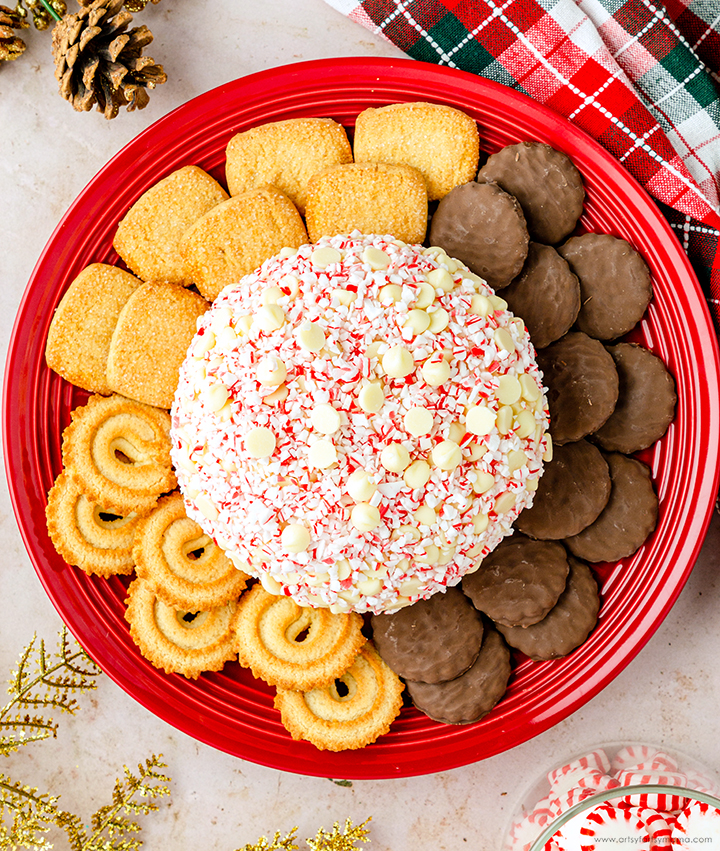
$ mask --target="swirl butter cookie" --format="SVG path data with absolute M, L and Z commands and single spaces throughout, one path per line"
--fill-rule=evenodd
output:
M 569 560 L 570 570 L 566 587 L 557 603 L 544 619 L 535 624 L 525 627 L 508 627 L 501 625 L 497 627 L 509 644 L 535 661 L 554 659 L 565 656 L 582 644 L 595 626 L 600 605 L 597 583 L 589 567 L 570 555 Z
M 612 484 L 609 501 L 597 519 L 577 535 L 567 539 L 565 543 L 574 555 L 591 562 L 616 561 L 632 554 L 639 549 L 656 527 L 658 515 L 658 498 L 653 487 L 649 468 L 642 462 L 619 453 L 608 453 L 604 456 L 609 466 Z
M 650 351 L 634 343 L 620 343 L 606 347 L 615 363 L 619 378 L 619 394 L 618 401 L 611 416 L 593 436 L 593 440 L 606 450 L 629 454 L 646 448 L 664 435 L 674 416 L 677 399 L 674 380 L 662 361 Z
M 351 666 L 330 685 L 304 692 L 281 689 L 276 690 L 275 706 L 280 711 L 283 724 L 295 740 L 307 740 L 321 750 L 338 751 L 365 747 L 387 732 L 402 708 L 403 683 L 380 657 L 371 643 L 367 642 L 361 649 Z
M 521 512 L 513 526 L 527 536 L 542 540 L 560 540 L 577 534 L 596 520 L 608 501 L 611 488 L 609 468 L 599 449 L 585 440 L 554 447 L 553 459 L 545 466 L 544 473 L 540 480 L 533 505 Z
M 440 201 L 431 221 L 429 240 L 432 246 L 439 246 L 451 256 L 464 262 L 470 270 L 481 277 L 495 290 L 506 286 L 521 272 L 528 253 L 529 238 L 523 213 L 516 199 L 494 184 L 482 184 L 470 182 L 453 189 Z
M 490 627 L 485 633 L 478 658 L 468 670 L 453 680 L 437 683 L 407 682 L 408 692 L 416 708 L 432 719 L 447 724 L 468 724 L 479 720 L 487 714 L 504 696 L 511 673 L 511 662 L 510 651 L 500 634 Z
M 366 639 L 362 632 L 363 617 L 356 613 L 331 613 L 329 609 L 301 607 L 289 597 L 272 595 L 258 583 L 240 600 L 233 624 L 233 630 L 240 664 L 251 669 L 255 676 L 280 688 L 303 691 L 327 685 L 349 668 Z
M 546 385 L 553 443 L 557 445 L 576 441 L 596 431 L 608 420 L 614 410 L 618 398 L 619 388 L 618 373 L 613 359 L 601 342 L 581 332 L 571 332 L 538 353 L 537 358 Z
M 561 544 L 550 541 L 533 540 L 516 533 L 505 540 L 483 560 L 478 570 L 462 578 L 462 589 L 478 610 L 485 613 L 494 622 L 509 626 L 528 626 L 541 620 L 556 603 L 565 586 L 569 568 L 565 549 Z
M 189 611 L 165 604 L 142 579 L 137 578 L 129 585 L 125 618 L 130 625 L 130 635 L 144 657 L 156 667 L 163 669 L 167 673 L 177 673 L 194 680 L 203 672 L 221 670 L 225 663 L 236 657 L 231 626 L 237 603 L 233 601 L 206 611 Z
M 532 239 L 545 244 L 557 244 L 573 231 L 582 212 L 585 194 L 580 173 L 567 155 L 543 143 L 535 141 L 524 141 L 504 148 L 490 156 L 478 173 L 478 181 L 496 183 L 506 191 L 516 197 L 523 209 Z
M 133 549 L 137 575 L 167 604 L 186 610 L 196 609 L 205 610 L 217 607 L 237 598 L 246 586 L 249 577 L 237 568 L 217 545 L 194 520 L 187 517 L 182 496 L 177 492 L 161 498 L 155 508 L 138 523 Z
M 116 395 L 105 397 L 95 395 L 89 398 L 87 404 L 72 410 L 71 421 L 63 433 L 62 455 L 65 469 L 85 495 L 104 509 L 124 516 L 134 512 L 140 515 L 148 513 L 162 494 L 173 490 L 177 483 L 170 459 L 170 417 L 166 411 Z
M 408 680 L 435 682 L 452 679 L 467 669 L 477 657 L 482 641 L 483 625 L 479 615 L 467 597 L 455 586 L 391 614 L 379 614 L 372 617 L 373 639 L 380 655 L 398 675 Z
M 87 573 L 106 577 L 118 574 L 128 574 L 133 571 L 134 562 L 132 549 L 138 516 L 134 513 L 123 516 L 104 510 L 85 496 L 66 473 L 62 471 L 48 494 L 46 513 L 48 531 L 56 550 L 68 564 L 75 565 Z

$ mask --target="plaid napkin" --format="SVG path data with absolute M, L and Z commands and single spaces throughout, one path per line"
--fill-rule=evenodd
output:
M 585 0 L 339 0 L 326 0 L 329 4 L 399 47 L 413 58 L 473 72 L 520 91 L 568 118 L 611 152 L 655 198 L 687 252 L 702 285 L 718 328 L 720 326 L 720 2 L 713 0 Z

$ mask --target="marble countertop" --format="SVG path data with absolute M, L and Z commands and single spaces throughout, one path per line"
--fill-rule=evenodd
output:
M 720 643 L 720 518 L 715 514 L 698 563 L 672 611 L 641 652 L 610 685 L 563 722 L 522 745 L 487 760 L 458 769 L 413 778 L 375 781 L 355 780 L 349 785 L 265 768 L 207 747 L 155 718 L 103 675 L 96 690 L 83 697 L 77 715 L 59 717 L 58 738 L 20 749 L 3 764 L 3 772 L 30 785 L 62 795 L 62 807 L 88 820 L 98 807 L 108 802 L 123 765 L 133 768 L 153 753 L 162 753 L 172 780 L 170 798 L 160 799 L 160 811 L 141 818 L 144 847 L 211 847 L 228 851 L 297 826 L 301 840 L 350 817 L 357 825 L 371 815 L 369 847 L 383 851 L 474 848 L 478 851 L 497 851 L 510 810 L 522 788 L 558 759 L 598 742 L 645 740 L 677 748 L 720 767 L 720 677 L 717 660 Z M 0 67 L 0 342 L 4 361 L 18 304 L 40 253 L 64 211 L 101 166 L 140 131 L 188 99 L 235 78 L 269 67 L 323 57 L 370 56 L 401 57 L 403 53 L 351 22 L 319 0 L 266 0 L 262 3 L 163 0 L 135 18 L 148 25 L 156 37 L 145 53 L 164 65 L 170 81 L 153 91 L 148 108 L 107 121 L 99 113 L 77 113 L 57 94 L 48 32 L 24 31 L 29 50 L 20 60 Z M 4 614 L 0 647 L 0 674 L 6 677 L 35 633 L 52 647 L 62 622 L 43 590 L 23 546 L 5 486 L 0 495 L 0 539 Z M 68 847 L 60 835 L 55 848 Z

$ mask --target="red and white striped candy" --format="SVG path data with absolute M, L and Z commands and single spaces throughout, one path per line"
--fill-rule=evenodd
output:
M 684 772 L 687 778 L 688 788 L 703 792 L 717 797 L 720 793 L 720 787 L 715 779 L 699 771 L 692 769 L 688 769 Z
M 651 838 L 655 845 L 666 846 L 670 846 L 670 839 L 674 820 L 672 816 L 668 814 L 663 814 L 652 809 L 644 808 L 639 808 L 638 812 L 639 816 L 647 827 Z
M 581 787 L 574 787 L 552 799 L 549 804 L 550 809 L 553 814 L 553 818 L 558 816 L 570 809 L 574 805 L 586 799 L 595 793 L 595 790 Z
M 548 780 L 551 786 L 555 784 L 559 778 L 572 772 L 588 770 L 599 772 L 605 774 L 609 772 L 610 768 L 610 762 L 604 750 L 598 749 L 579 758 L 565 765 L 555 769 L 548 774 Z
M 664 771 L 678 773 L 679 767 L 676 761 L 666 753 L 662 752 L 658 752 L 651 758 L 644 762 L 642 762 L 635 766 L 628 766 L 626 770 L 641 771 Z
M 529 851 L 532 845 L 542 831 L 544 824 L 532 819 L 531 815 L 525 815 L 513 824 L 511 828 L 505 844 L 506 851 Z
M 575 787 L 587 788 L 596 791 L 605 791 L 617 787 L 621 784 L 613 777 L 600 771 L 587 769 L 583 770 L 578 769 L 567 774 L 559 777 L 556 782 L 552 785 L 550 794 L 558 796 L 566 792 Z
M 556 796 L 549 795 L 536 803 L 532 811 L 528 814 L 528 818 L 534 822 L 543 825 L 556 816 L 556 814 L 552 806 Z
M 718 851 L 720 847 L 720 810 L 699 801 L 691 801 L 676 818 L 673 833 L 673 838 L 678 846 L 685 848 L 695 847 L 694 843 L 698 843 L 706 851 Z
M 633 767 L 651 760 L 654 755 L 658 753 L 658 749 L 654 747 L 645 745 L 629 745 L 622 748 L 617 752 L 612 761 L 610 773 L 616 775 L 619 771 Z
M 664 812 L 675 812 L 681 810 L 687 804 L 687 797 L 670 793 L 636 793 L 624 797 L 623 801 L 633 806 L 647 807 Z M 641 772 L 627 770 L 618 773 L 617 779 L 623 787 L 628 786 L 645 785 L 687 786 L 687 776 L 679 773 Z
M 616 807 L 609 804 L 602 804 L 588 814 L 579 830 L 580 838 L 579 851 L 599 851 L 604 848 L 615 847 L 617 843 L 628 847 L 653 848 L 648 827 L 640 816 L 640 810 L 632 807 Z

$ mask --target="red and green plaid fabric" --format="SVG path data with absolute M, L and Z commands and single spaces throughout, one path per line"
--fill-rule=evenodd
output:
M 702 284 L 720 329 L 720 2 L 716 0 L 625 0 L 404 0 L 327 0 L 332 6 L 401 48 L 411 57 L 472 72 L 518 90 L 558 112 L 591 135 L 620 161 L 657 201 L 686 250 Z

